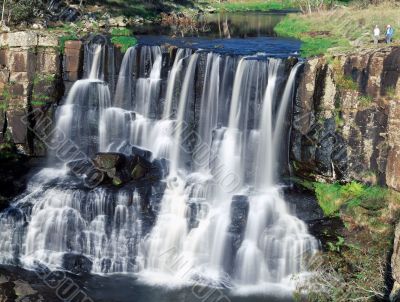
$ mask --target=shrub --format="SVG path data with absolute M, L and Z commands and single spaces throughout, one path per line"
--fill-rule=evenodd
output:
M 34 21 L 35 18 L 43 16 L 46 9 L 45 1 L 41 0 L 9 0 L 6 4 L 6 8 L 5 15 L 9 22 L 16 24 L 20 23 L 24 21 L 29 23 Z

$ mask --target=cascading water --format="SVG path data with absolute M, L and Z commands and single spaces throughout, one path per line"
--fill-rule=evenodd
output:
M 71 159 L 92 156 L 97 152 L 119 152 L 129 155 L 134 145 L 151 151 L 150 161 L 166 157 L 169 161 L 169 173 L 163 182 L 166 187 L 159 201 L 150 200 L 145 208 L 142 204 L 149 188 L 136 184 L 119 188 L 100 186 L 91 189 L 80 186 L 80 181 L 57 163 L 39 172 L 30 182 L 27 189 L 0 218 L 1 227 L 0 240 L 1 262 L 28 265 L 44 264 L 52 268 L 70 268 L 70 262 L 90 265 L 91 272 L 98 273 L 120 272 L 136 272 L 145 279 L 163 277 L 181 282 L 197 280 L 219 286 L 259 286 L 267 283 L 290 284 L 290 276 L 304 272 L 303 257 L 317 251 L 317 241 L 308 234 L 305 224 L 290 213 L 279 187 L 278 166 L 285 121 L 294 93 L 296 76 L 301 64 L 294 65 L 289 75 L 285 74 L 285 60 L 271 58 L 267 60 L 258 55 L 239 58 L 209 52 L 178 49 L 169 69 L 164 59 L 166 51 L 160 46 L 137 46 L 128 50 L 124 56 L 113 99 L 103 79 L 104 46 L 92 45 L 87 49 L 87 79 L 77 81 L 71 89 L 64 105 L 58 109 L 55 137 L 63 137 L 71 141 L 78 151 L 69 148 Z M 159 189 L 151 186 L 151 195 Z M 80 157 L 73 157 L 71 153 L 80 153 Z

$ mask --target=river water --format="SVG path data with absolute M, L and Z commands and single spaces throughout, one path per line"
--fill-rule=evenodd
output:
M 305 259 L 317 251 L 318 243 L 307 231 L 307 226 L 297 217 L 284 200 L 282 190 L 282 177 L 288 174 L 287 146 L 291 117 L 291 106 L 302 65 L 295 57 L 300 47 L 299 41 L 274 37 L 272 28 L 283 15 L 253 14 L 214 15 L 200 22 L 207 23 L 208 31 L 189 37 L 168 37 L 169 29 L 159 28 L 159 35 L 154 35 L 154 27 L 139 36 L 139 45 L 128 49 L 118 69 L 119 75 L 114 82 L 105 76 L 105 66 L 109 66 L 110 46 L 89 43 L 85 51 L 86 77 L 76 82 L 57 111 L 55 135 L 74 143 L 84 155 L 92 157 L 96 152 L 116 152 L 130 156 L 133 148 L 139 147 L 151 151 L 149 160 L 156 162 L 163 160 L 170 164 L 161 183 L 148 185 L 149 193 L 143 194 L 143 188 L 128 185 L 118 189 L 102 186 L 91 189 L 84 188 L 57 160 L 57 153 L 49 157 L 49 164 L 31 179 L 25 192 L 0 217 L 1 232 L 0 258 L 2 263 L 37 270 L 71 269 L 71 261 L 91 274 L 72 278 L 92 301 L 189 301 L 290 301 L 296 279 L 307 275 Z M 144 202 L 154 217 L 143 211 Z M 178 47 L 171 52 L 171 45 Z

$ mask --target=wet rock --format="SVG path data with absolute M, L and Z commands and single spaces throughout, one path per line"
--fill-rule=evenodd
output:
M 230 213 L 231 223 L 229 227 L 229 232 L 240 235 L 243 234 L 244 231 L 247 223 L 247 219 L 249 210 L 249 204 L 248 197 L 244 195 L 234 195 L 232 198 Z
M 97 153 L 94 159 L 94 161 L 96 165 L 99 169 L 109 170 L 113 169 L 117 169 L 119 167 L 123 164 L 125 160 L 125 156 L 123 154 L 117 153 Z
M 68 253 L 63 256 L 63 268 L 64 268 L 69 271 L 76 274 L 85 273 L 90 273 L 92 267 L 93 262 L 86 257 L 82 255 L 76 254 L 72 254 Z
M 150 161 L 152 157 L 152 152 L 148 150 L 141 148 L 140 148 L 136 146 L 132 146 L 131 149 L 131 155 L 136 156 L 137 156 L 148 161 Z
M 188 225 L 189 229 L 196 228 L 199 226 L 199 221 L 197 218 L 198 213 L 200 209 L 200 205 L 198 203 L 194 202 L 193 202 L 189 204 L 188 214 L 187 214 L 189 219 L 188 220 Z
M 322 210 L 319 205 L 314 193 L 310 191 L 304 189 L 299 186 L 295 185 L 291 188 L 289 188 L 284 191 L 284 198 L 290 208 L 292 213 L 295 213 L 296 216 L 307 223 L 322 219 L 324 219 L 324 214 Z
M 31 168 L 28 157 L 19 153 L 14 145 L 2 144 L 4 145 L 0 145 L 0 185 L 1 189 L 0 196 L 0 211 L 8 206 L 8 202 L 14 197 L 21 193 L 25 189 L 27 180 L 28 178 L 28 174 Z
M 82 176 L 89 173 L 87 172 L 94 167 L 93 162 L 92 163 L 89 159 L 85 158 L 86 159 L 80 159 L 68 162 L 66 165 L 69 170 L 73 173 L 77 175 Z
M 151 173 L 154 173 L 153 176 L 155 179 L 159 179 L 160 180 L 166 177 L 169 173 L 169 168 L 170 164 L 168 160 L 164 158 L 160 158 L 162 159 L 157 159 L 153 160 L 152 165 Z

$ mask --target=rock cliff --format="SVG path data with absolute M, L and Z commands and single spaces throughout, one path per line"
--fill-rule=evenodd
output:
M 395 190 L 400 191 L 399 173 L 400 157 L 400 125 L 398 116 L 400 112 L 400 84 L 398 80 L 400 73 L 400 47 L 387 47 L 383 48 L 366 50 L 355 55 L 341 55 L 329 59 L 322 57 L 310 59 L 305 64 L 304 71 L 299 84 L 298 92 L 294 107 L 291 153 L 295 174 L 301 177 L 332 181 L 344 181 L 357 180 L 365 183 L 385 185 Z

